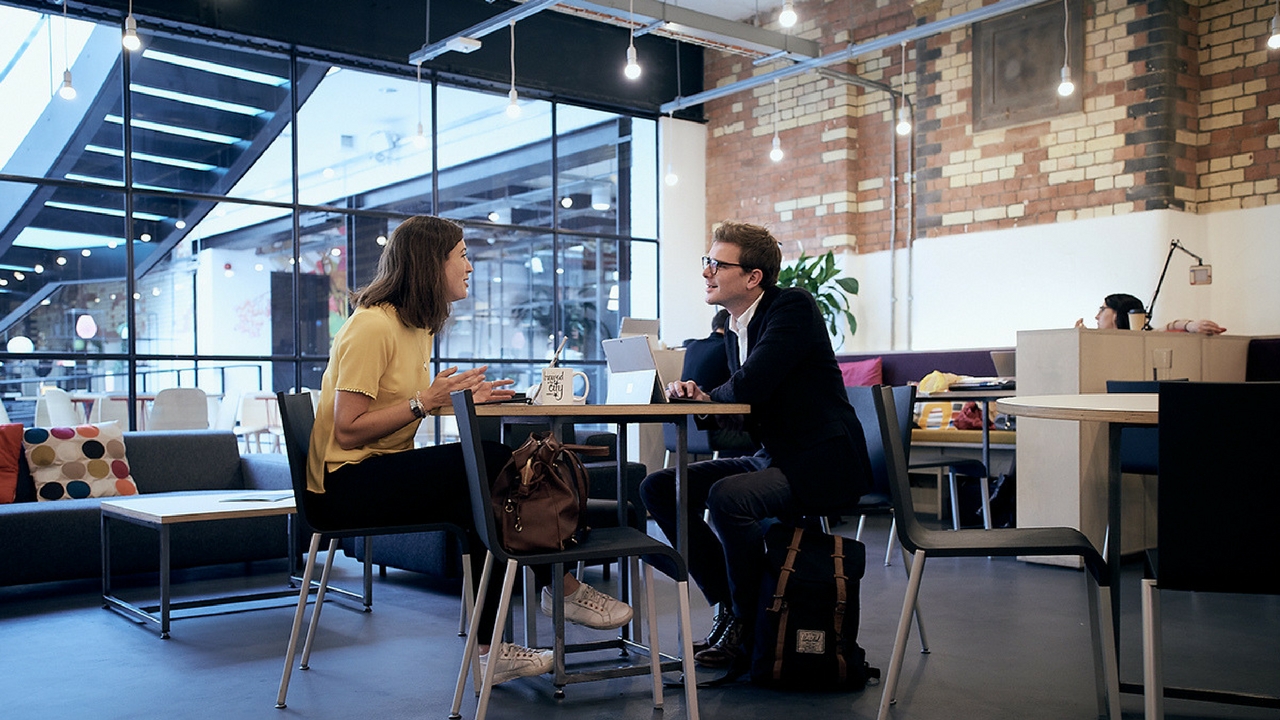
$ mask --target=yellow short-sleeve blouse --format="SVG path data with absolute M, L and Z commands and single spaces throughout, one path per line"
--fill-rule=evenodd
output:
M 350 450 L 341 449 L 334 437 L 334 400 L 338 390 L 361 393 L 371 398 L 369 410 L 377 410 L 408 401 L 431 383 L 429 368 L 432 336 L 428 330 L 411 327 L 401 322 L 394 307 L 385 304 L 355 310 L 335 336 L 327 369 L 323 376 L 320 399 L 311 438 L 308 462 L 308 489 L 322 494 L 324 472 L 377 455 L 411 449 L 420 421 L 415 421 L 381 439 Z

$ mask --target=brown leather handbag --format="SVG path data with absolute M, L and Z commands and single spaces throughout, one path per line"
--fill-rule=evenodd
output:
M 601 446 L 562 444 L 549 432 L 531 434 L 524 444 L 514 452 L 495 480 L 491 494 L 492 507 L 504 550 L 513 553 L 524 553 L 562 550 L 580 541 L 590 529 L 582 525 L 588 496 L 588 474 L 577 454 L 604 455 L 609 449 Z

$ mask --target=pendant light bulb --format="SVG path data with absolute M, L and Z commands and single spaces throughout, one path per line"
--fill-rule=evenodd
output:
M 122 40 L 123 47 L 130 52 L 135 52 L 139 50 L 142 44 L 137 32 L 137 25 L 135 17 L 130 13 L 125 20 L 124 32 Z
M 508 94 L 509 102 L 505 111 L 507 116 L 512 119 L 520 118 L 522 110 L 518 102 L 518 94 L 516 88 L 511 88 Z
M 1267 42 L 1268 49 L 1280 49 L 1280 8 L 1277 9 L 1277 14 L 1273 16 L 1270 25 L 1270 36 Z
M 772 143 L 772 148 L 769 153 L 770 160 L 775 163 L 782 161 L 785 156 L 784 152 L 782 149 L 779 137 L 775 133 Z
M 781 26 L 785 28 L 789 28 L 794 26 L 798 20 L 798 16 L 794 8 L 793 0 L 786 0 L 778 17 L 778 21 Z
M 624 75 L 630 80 L 636 80 L 640 78 L 642 73 L 642 69 L 637 60 L 636 48 L 632 45 L 628 47 L 626 55 L 627 61 L 624 71 Z
M 666 174 L 664 179 L 666 186 L 674 186 L 678 184 L 679 178 L 671 164 L 668 164 Z
M 906 136 L 912 133 L 912 125 L 909 110 L 905 104 L 897 110 L 897 123 L 895 129 L 896 133 L 901 136 Z
M 419 122 L 417 125 L 417 131 L 415 136 L 412 141 L 414 146 L 419 149 L 425 149 L 428 145 L 428 141 L 425 135 L 423 123 Z
M 1065 65 L 1061 68 L 1061 81 L 1057 90 L 1058 94 L 1063 97 L 1069 97 L 1075 92 L 1075 86 L 1071 76 L 1071 72 L 1069 67 Z
M 75 99 L 77 92 L 72 83 L 72 75 L 70 69 L 65 69 L 63 76 L 63 82 L 58 91 L 59 96 L 66 100 L 71 100 Z

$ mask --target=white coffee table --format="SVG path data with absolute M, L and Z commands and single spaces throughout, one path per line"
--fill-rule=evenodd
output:
M 242 490 L 179 495 L 139 496 L 101 501 L 101 533 L 104 606 L 160 625 L 160 638 L 169 639 L 171 611 L 296 596 L 298 591 L 285 589 L 263 593 L 237 594 L 173 603 L 170 591 L 170 527 L 176 524 L 283 515 L 292 515 L 295 511 L 293 490 L 263 491 Z M 139 606 L 115 596 L 111 590 L 110 526 L 113 521 L 123 521 L 156 529 L 159 535 L 159 605 Z M 289 541 L 290 573 L 291 578 L 295 554 L 292 527 L 290 527 Z

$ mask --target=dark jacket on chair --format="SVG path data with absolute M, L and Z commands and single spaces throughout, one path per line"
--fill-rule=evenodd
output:
M 735 334 L 726 333 L 726 350 L 732 375 L 728 381 L 708 392 L 715 401 L 745 403 L 753 406 L 744 426 L 769 456 L 772 464 L 786 475 L 799 510 L 807 514 L 826 512 L 855 503 L 870 488 L 872 475 L 861 425 L 848 399 L 821 313 L 811 295 L 803 289 L 767 288 L 748 327 L 746 363 L 739 365 Z

